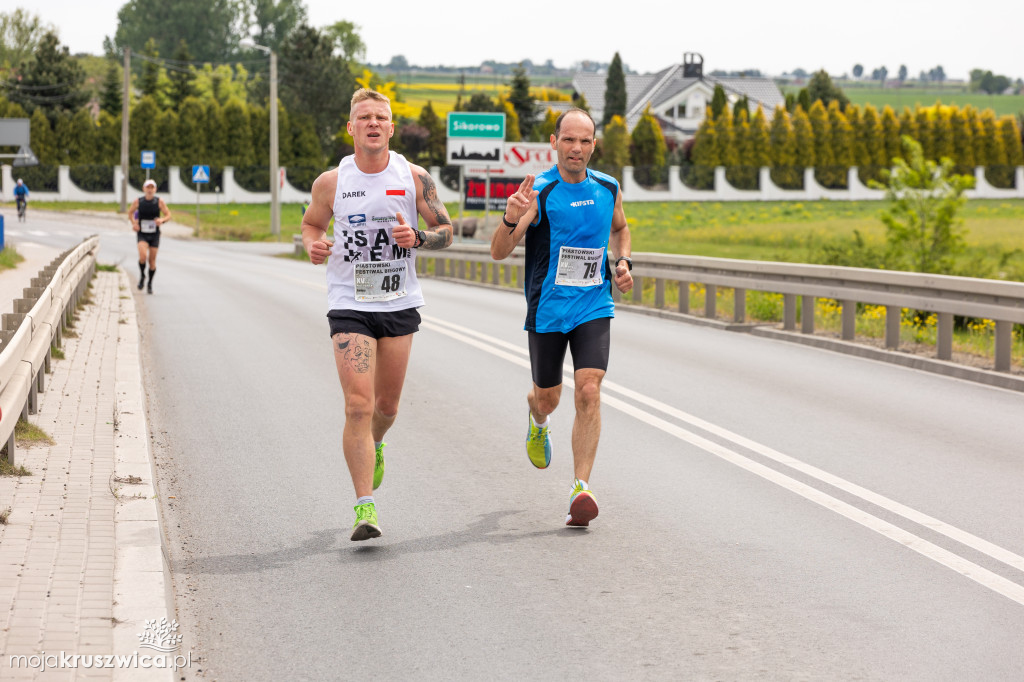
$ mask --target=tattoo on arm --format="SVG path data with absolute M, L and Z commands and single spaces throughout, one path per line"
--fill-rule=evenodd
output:
M 452 243 L 453 231 L 451 221 L 443 205 L 439 200 L 435 186 L 429 174 L 424 173 L 419 175 L 423 189 L 424 201 L 432 212 L 438 224 L 434 227 L 429 227 L 425 232 L 426 238 L 419 248 L 436 250 L 445 248 Z
M 363 374 L 370 371 L 373 354 L 373 349 L 369 341 L 364 339 L 361 344 L 357 341 L 353 342 L 350 334 L 337 334 L 336 339 L 336 353 L 342 356 L 342 361 L 350 367 L 356 373 Z

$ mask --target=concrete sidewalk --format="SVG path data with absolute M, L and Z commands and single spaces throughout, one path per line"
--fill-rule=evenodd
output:
M 24 477 L 0 477 L 0 510 L 11 508 L 7 525 L 0 525 L 0 680 L 170 680 L 185 677 L 186 670 L 172 671 L 175 656 L 187 657 L 190 652 L 177 650 L 172 589 L 164 553 L 149 447 L 139 357 L 139 338 L 132 284 L 126 273 L 98 272 L 91 287 L 91 302 L 81 308 L 63 343 L 64 359 L 53 359 L 45 390 L 39 394 L 39 412 L 28 419 L 51 435 L 56 444 L 20 448 L 18 459 L 32 474 Z M 0 293 L 8 310 L 11 286 L 20 298 L 19 277 L 26 281 L 39 273 L 34 262 L 25 261 L 18 269 L 0 274 Z M 175 650 L 167 655 L 147 644 Z

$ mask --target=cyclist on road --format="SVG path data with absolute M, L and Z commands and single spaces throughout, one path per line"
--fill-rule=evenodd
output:
M 30 193 L 28 187 L 24 183 L 22 179 L 18 178 L 13 192 L 16 200 L 16 204 L 19 221 L 24 221 L 26 212 L 27 202 Z
M 598 514 L 598 505 L 589 484 L 600 434 L 600 387 L 608 365 L 610 341 L 610 320 L 614 315 L 612 284 L 624 293 L 633 287 L 630 234 L 623 209 L 621 191 L 615 178 L 586 168 L 595 147 L 595 124 L 588 112 L 573 108 L 559 115 L 550 142 L 557 155 L 557 165 L 536 177 L 528 175 L 517 192 L 508 198 L 503 223 L 492 235 L 491 256 L 497 260 L 505 259 L 525 236 L 525 290 L 528 306 L 525 328 L 528 332 L 533 385 L 527 397 L 530 412 L 526 445 L 528 458 L 536 468 L 547 468 L 551 459 L 549 416 L 558 407 L 562 386 L 562 367 L 567 347 L 573 357 L 576 413 L 572 433 L 574 472 L 566 526 L 587 526 Z
M 160 226 L 171 219 L 171 213 L 163 200 L 156 197 L 157 184 L 153 179 L 147 179 L 143 185 L 144 195 L 134 201 L 128 211 L 133 229 L 137 234 L 137 242 L 139 259 L 140 278 L 137 289 L 142 290 L 145 285 L 149 294 L 153 293 L 152 284 L 155 273 L 157 254 L 160 242 Z M 147 260 L 149 266 L 148 283 L 146 277 L 146 270 Z
M 360 541 L 381 536 L 373 493 L 381 483 L 384 472 L 383 439 L 396 417 L 412 345 L 421 320 L 417 308 L 425 304 L 414 266 L 417 249 L 442 249 L 452 244 L 452 224 L 429 173 L 388 148 L 395 129 L 388 97 L 362 88 L 353 94 L 347 131 L 353 139 L 354 154 L 343 158 L 338 168 L 323 173 L 313 184 L 311 201 L 302 218 L 303 242 L 312 263 L 318 265 L 327 259 L 328 315 L 335 362 L 345 400 L 343 451 L 357 496 L 351 541 Z M 327 227 L 334 217 L 333 241 L 327 239 Z M 422 216 L 428 229 L 418 231 L 417 216 Z

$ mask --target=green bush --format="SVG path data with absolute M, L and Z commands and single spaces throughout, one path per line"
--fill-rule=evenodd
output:
M 69 168 L 70 179 L 76 186 L 84 191 L 93 192 L 114 192 L 114 171 L 111 166 L 101 165 L 76 165 Z

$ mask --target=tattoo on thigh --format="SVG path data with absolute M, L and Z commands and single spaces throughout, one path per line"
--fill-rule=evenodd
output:
M 343 338 L 336 338 L 336 353 L 341 354 L 345 362 L 349 364 L 354 372 L 362 374 L 370 371 L 370 365 L 373 355 L 373 349 L 369 341 L 364 339 L 361 341 L 352 339 L 349 335 L 337 335 Z

